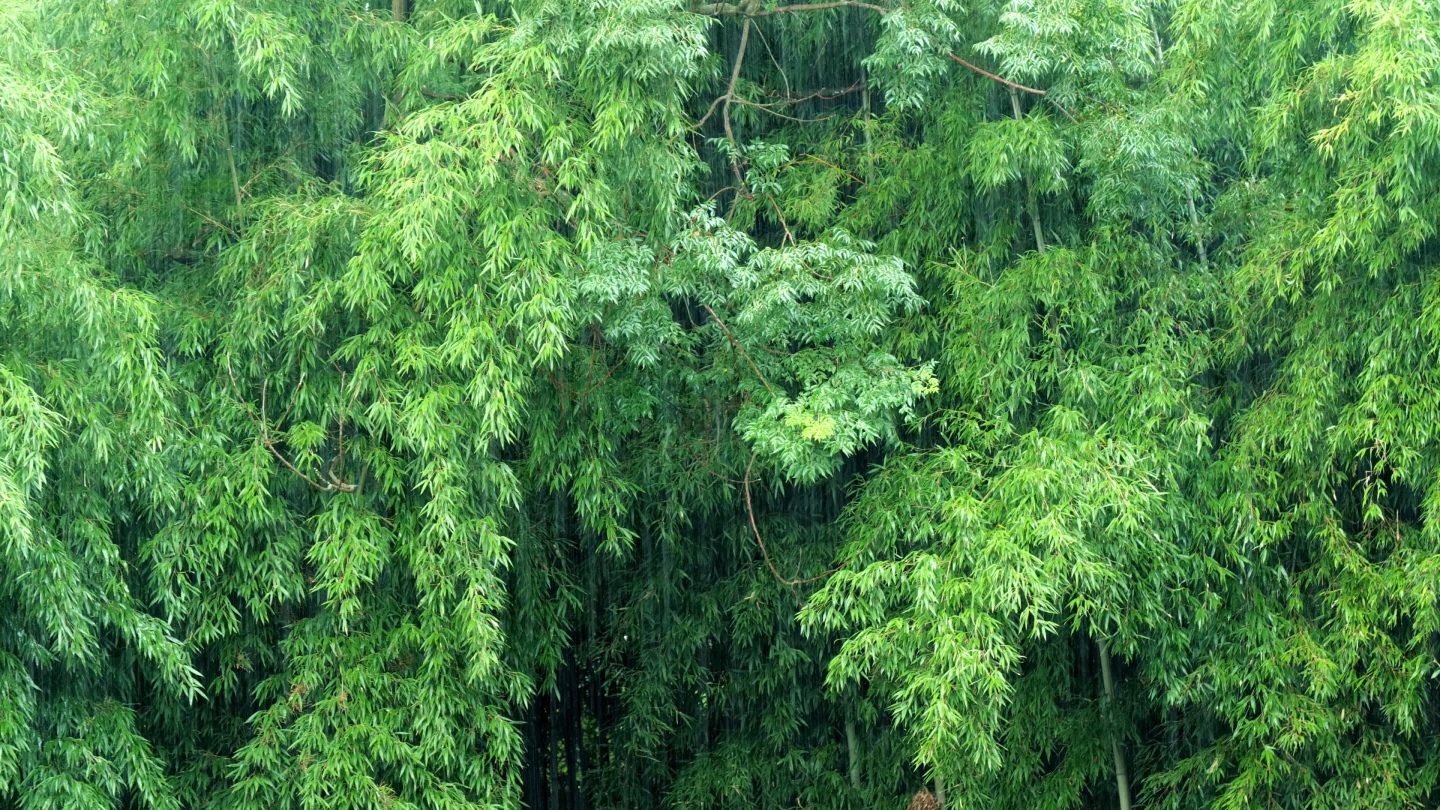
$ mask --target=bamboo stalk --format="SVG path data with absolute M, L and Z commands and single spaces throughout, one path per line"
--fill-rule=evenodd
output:
M 1037 198 L 1029 172 L 1024 174 L 1027 208 L 1031 220 L 1038 253 L 1045 254 L 1047 247 L 1043 233 Z M 1013 86 L 1008 89 L 1014 115 L 1017 120 L 1023 117 L 1017 90 Z
M 1122 744 L 1113 722 L 1114 717 L 1115 688 L 1111 660 L 1103 640 L 1097 643 L 1102 672 L 1106 703 L 1106 717 L 1110 721 L 1112 750 L 1115 763 L 1116 784 L 1120 810 L 1129 810 L 1132 806 L 1128 771 L 1125 760 Z
M 860 757 L 858 735 L 853 718 L 847 717 L 845 725 L 849 758 L 849 776 L 853 788 L 860 789 L 861 785 Z

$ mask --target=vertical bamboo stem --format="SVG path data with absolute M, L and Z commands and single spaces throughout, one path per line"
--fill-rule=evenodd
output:
M 1038 252 L 1044 254 L 1047 248 L 1043 233 L 1037 198 L 1031 178 L 1027 171 L 1024 175 L 1026 194 L 1027 209 L 1031 220 Z M 1023 117 L 1020 102 L 1015 87 L 1009 87 L 1009 93 L 1013 112 L 1017 121 Z
M 1206 246 L 1203 236 L 1196 206 L 1194 200 L 1193 193 L 1187 189 L 1187 200 L 1192 227 L 1202 266 L 1208 266 L 1208 259 Z
M 1102 671 L 1106 702 L 1106 714 L 1111 726 L 1112 751 L 1114 756 L 1117 791 L 1119 799 L 1120 810 L 1128 810 L 1132 807 L 1128 772 L 1121 741 L 1117 731 L 1114 727 L 1114 714 L 1115 688 L 1111 660 L 1103 640 L 1097 643 Z
M 849 758 L 849 775 L 852 787 L 858 790 L 861 786 L 860 756 L 858 735 L 853 718 L 847 717 L 845 725 Z

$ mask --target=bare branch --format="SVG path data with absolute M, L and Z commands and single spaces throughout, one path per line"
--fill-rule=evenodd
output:
M 694 7 L 694 13 L 710 16 L 732 16 L 763 17 L 789 13 L 826 10 L 850 7 L 867 9 L 882 15 L 888 14 L 891 9 L 878 5 L 857 0 L 835 0 L 831 2 L 786 5 L 767 10 L 754 0 L 737 4 L 729 3 L 714 3 L 702 4 Z
M 738 15 L 742 13 L 741 7 L 735 4 L 723 3 L 713 3 L 709 4 L 704 4 L 694 7 L 693 12 L 698 14 L 710 16 L 729 16 Z
M 758 12 L 753 15 L 757 17 L 770 16 L 786 13 L 824 10 L 847 7 L 852 7 L 868 9 L 882 15 L 888 14 L 890 9 L 878 5 L 852 0 L 837 0 L 833 2 L 781 6 L 771 10 Z
M 739 147 L 733 131 L 730 115 L 731 104 L 735 97 L 735 92 L 744 59 L 753 20 L 747 18 L 744 23 L 740 42 L 724 100 L 722 111 L 722 116 L 725 134 L 734 149 L 738 151 Z M 732 155 L 731 164 L 737 180 L 737 185 L 743 193 L 746 189 L 746 185 L 739 166 L 738 157 Z
M 739 190 L 732 186 L 729 186 L 718 189 L 705 200 L 707 204 L 711 202 L 720 195 L 728 191 L 737 191 Z
M 728 93 L 718 97 L 713 101 L 705 114 L 693 125 L 692 129 L 699 131 L 721 103 L 729 98 Z
M 1045 98 L 1048 101 L 1065 115 L 1072 123 L 1078 124 L 1081 122 L 1072 113 L 1053 97 L 1047 95 Z
M 795 97 L 787 96 L 771 102 L 756 102 L 733 97 L 728 93 L 718 96 L 714 99 L 704 115 L 690 128 L 699 131 L 722 103 L 728 100 L 732 103 L 760 108 L 770 111 L 768 108 L 790 106 L 814 99 L 831 100 L 862 89 L 864 84 L 863 80 L 847 88 L 837 89 L 823 88 L 803 96 Z M 780 116 L 801 122 L 815 122 L 827 120 L 833 116 L 817 119 L 802 119 Z
M 334 470 L 335 462 L 332 460 L 328 474 L 331 481 L 322 485 L 297 468 L 278 451 L 268 428 L 268 379 L 262 383 L 261 402 L 261 410 L 258 416 L 246 401 L 240 395 L 240 388 L 233 372 L 229 355 L 226 354 L 226 369 L 237 398 L 250 419 L 257 426 L 261 443 L 281 464 L 316 490 L 323 492 L 333 491 L 350 492 L 355 491 L 355 485 L 336 478 Z M 341 417 L 337 452 L 339 457 L 343 459 L 343 413 Z M 292 394 L 291 408 L 294 403 L 294 394 Z M 291 410 L 287 406 L 286 415 Z
M 783 248 L 787 239 L 792 245 L 797 243 L 777 202 L 771 194 L 767 193 L 764 195 L 769 201 L 782 227 L 784 234 L 782 240 L 781 247 Z
M 734 347 L 749 363 L 753 370 L 768 392 L 773 396 L 775 392 L 758 368 L 748 353 L 743 349 L 725 324 L 708 305 L 701 305 L 722 329 Z
M 804 96 L 796 97 L 787 96 L 776 101 L 763 103 L 749 102 L 757 106 L 783 106 L 796 104 L 813 99 L 830 100 L 863 89 L 865 83 L 863 79 L 848 87 L 841 89 L 833 89 L 823 88 Z
M 784 81 L 786 96 L 792 95 L 792 90 L 787 73 L 779 61 L 775 56 L 763 31 L 757 29 L 757 33 L 760 37 L 761 43 L 765 47 L 767 54 Z
M 433 99 L 456 102 L 465 100 L 467 96 L 437 92 L 432 90 L 427 87 L 422 87 L 420 91 L 423 96 Z
M 798 585 L 806 584 L 827 578 L 845 567 L 844 563 L 840 566 L 817 576 L 805 579 L 789 580 L 782 576 L 774 564 L 769 555 L 758 527 L 754 511 L 750 485 L 754 459 L 753 453 L 743 481 L 747 511 L 752 530 L 763 557 L 773 576 L 781 583 L 792 588 Z
M 1011 88 L 1042 96 L 1047 95 L 1047 91 L 1028 87 L 1003 78 L 985 70 L 965 60 L 951 52 L 946 51 L 945 55 L 956 62 L 973 71 Z
M 733 103 L 758 108 L 771 115 L 792 121 L 803 123 L 809 123 L 820 122 L 832 119 L 834 115 L 828 115 L 820 118 L 806 119 L 791 116 L 781 113 L 770 108 L 779 104 L 763 104 L 737 98 L 731 100 Z

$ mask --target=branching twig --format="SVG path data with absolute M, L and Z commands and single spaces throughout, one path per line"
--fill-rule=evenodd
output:
M 707 304 L 702 306 L 721 328 L 734 347 L 748 362 L 767 391 L 774 397 L 775 392 L 747 352 L 743 349 L 725 324 Z
M 1079 124 L 1080 120 L 1058 101 L 1053 97 L 1047 94 L 1044 98 L 1048 101 L 1066 116 L 1073 124 Z
M 730 93 L 722 94 L 714 99 L 704 115 L 690 128 L 695 131 L 700 130 L 722 103 L 729 100 L 733 103 L 767 109 L 774 107 L 790 106 L 814 99 L 831 100 L 862 89 L 863 81 L 842 89 L 823 88 L 804 96 L 796 97 L 787 96 L 772 102 L 760 102 L 745 100 L 733 97 Z M 809 119 L 808 122 L 828 120 L 832 115 L 819 119 Z M 807 119 L 790 119 L 807 123 Z
M 775 212 L 784 232 L 784 236 L 782 239 L 781 247 L 783 248 L 787 239 L 792 244 L 798 244 L 795 239 L 781 210 L 772 194 L 766 193 L 765 195 Z
M 861 185 L 866 185 L 865 181 L 846 170 L 830 162 L 811 154 L 806 153 L 803 157 L 807 158 L 809 161 L 799 161 L 798 163 L 812 162 L 820 164 L 836 170 L 844 174 L 855 182 Z
M 238 400 L 251 420 L 259 429 L 261 443 L 280 463 L 316 490 L 324 492 L 332 491 L 349 492 L 355 491 L 355 485 L 341 480 L 335 475 L 336 460 L 343 459 L 343 413 L 340 418 L 339 435 L 337 441 L 337 459 L 333 459 L 326 472 L 329 482 L 321 484 L 297 468 L 279 452 L 268 428 L 268 380 L 262 382 L 261 403 L 261 410 L 258 416 L 240 395 L 240 388 L 231 367 L 230 357 L 227 353 L 226 360 L 227 372 Z M 289 413 L 299 389 L 303 382 L 303 378 L 297 386 L 285 415 Z
M 712 201 L 721 194 L 722 194 L 728 191 L 737 191 L 739 190 L 732 186 L 728 186 L 717 190 L 709 197 L 705 201 L 707 204 Z
M 744 15 L 747 20 L 746 34 L 748 34 L 748 20 L 755 18 L 773 16 L 781 14 L 825 10 L 848 7 L 864 8 L 884 16 L 892 10 L 886 7 L 857 0 L 835 0 L 831 2 L 786 5 L 767 10 L 763 9 L 754 10 L 751 3 L 732 4 L 728 3 L 713 3 L 696 6 L 694 12 L 710 16 L 725 16 Z M 1029 87 L 1013 82 L 981 68 L 951 52 L 945 51 L 946 56 L 965 67 L 1009 87 L 1042 96 L 1046 95 L 1047 91 Z M 733 81 L 729 95 L 733 97 Z M 1062 107 L 1062 112 L 1070 113 Z M 742 34 L 742 52 L 744 38 Z
M 805 96 L 795 97 L 787 96 L 777 101 L 763 104 L 751 102 L 757 106 L 783 106 L 796 104 L 813 99 L 832 100 L 841 96 L 863 89 L 865 83 L 863 79 L 846 88 L 838 89 L 823 88 Z
M 240 238 L 239 234 L 231 227 L 209 216 L 203 212 L 187 205 L 183 208 L 191 213 L 202 219 L 207 223 L 230 234 L 230 236 L 238 241 Z M 191 244 L 192 248 L 199 240 L 198 236 Z
M 609 369 L 601 379 L 588 386 L 586 390 L 580 394 L 581 398 L 587 396 L 597 389 L 612 377 L 615 372 L 625 365 L 628 361 L 628 356 L 621 359 L 619 363 Z
M 701 129 L 720 104 L 728 98 L 728 93 L 718 97 L 713 101 L 705 114 L 691 128 L 697 131 Z
M 803 123 L 811 123 L 820 122 L 832 119 L 834 115 L 828 115 L 820 118 L 808 119 L 804 119 L 787 115 L 769 108 L 782 105 L 778 104 L 764 104 L 736 98 L 729 100 L 736 104 L 755 107 L 771 115 L 792 121 Z
M 787 96 L 791 95 L 792 91 L 788 76 L 780 62 L 776 58 L 763 31 L 757 29 L 757 33 L 760 37 L 761 43 L 765 47 L 767 54 L 781 76 L 785 86 Z

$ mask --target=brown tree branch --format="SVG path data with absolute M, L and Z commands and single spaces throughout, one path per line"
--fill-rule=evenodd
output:
M 731 16 L 742 15 L 749 19 L 789 13 L 825 10 L 848 7 L 868 9 L 882 15 L 888 14 L 892 9 L 858 0 L 835 0 L 831 2 L 786 5 L 767 10 L 762 8 L 756 9 L 758 3 L 746 2 L 740 4 L 724 3 L 701 4 L 693 8 L 695 13 L 711 16 Z M 1046 95 L 1047 91 L 1033 88 L 1013 82 L 981 68 L 949 51 L 945 51 L 946 56 L 971 70 L 1009 87 L 1042 96 Z
M 1003 78 L 985 70 L 965 60 L 951 52 L 946 51 L 945 55 L 956 62 L 969 69 L 1013 89 L 1020 90 L 1037 95 L 1043 96 L 1047 95 L 1047 91 L 1028 87 Z
M 726 99 L 733 103 L 770 110 L 768 108 L 790 106 L 814 99 L 831 100 L 861 89 L 864 84 L 863 80 L 847 88 L 839 89 L 824 88 L 803 96 L 795 97 L 785 97 L 772 102 L 758 102 L 735 98 L 728 93 L 715 97 L 705 114 L 690 129 L 699 131 Z M 790 119 L 804 122 L 827 121 L 831 116 L 819 119 Z
M 823 88 L 804 96 L 796 97 L 787 96 L 776 101 L 763 103 L 755 102 L 749 102 L 757 106 L 784 106 L 796 104 L 813 99 L 830 100 L 863 89 L 865 83 L 863 79 L 847 88 L 837 89 Z
M 694 7 L 694 13 L 710 16 L 734 16 L 759 17 L 772 16 L 785 13 L 815 11 L 851 7 L 868 9 L 883 15 L 889 13 L 890 9 L 879 5 L 853 0 L 835 0 L 831 2 L 787 5 L 765 10 L 758 2 L 726 3 L 716 3 L 702 4 Z
M 725 324 L 708 305 L 701 305 L 721 328 L 733 346 L 748 362 L 766 390 L 774 397 L 775 392 L 752 359 L 745 351 Z
M 769 57 L 772 63 L 781 76 L 784 83 L 786 96 L 792 95 L 793 91 L 789 81 L 788 75 L 783 66 L 775 56 L 769 44 L 768 40 L 765 36 L 763 30 L 757 29 L 757 34 Z
M 1079 124 L 1080 120 L 1059 102 L 1054 97 L 1046 95 L 1044 99 L 1048 101 L 1059 110 L 1074 124 Z
M 725 133 L 733 148 L 738 153 L 739 146 L 734 134 L 730 114 L 731 104 L 735 97 L 735 92 L 744 59 L 753 20 L 747 18 L 744 23 L 740 42 L 724 100 L 722 111 L 722 117 Z M 732 154 L 731 163 L 737 181 L 737 185 L 741 192 L 746 191 L 746 184 L 739 165 L 738 154 Z
M 814 123 L 832 119 L 834 115 L 828 115 L 820 118 L 806 119 L 796 117 L 784 114 L 770 108 L 776 106 L 781 106 L 777 104 L 763 104 L 737 98 L 730 100 L 736 104 L 754 107 L 760 109 L 764 112 L 771 115 L 788 120 L 803 123 Z
M 877 5 L 856 0 L 837 0 L 833 2 L 781 6 L 771 10 L 761 11 L 751 15 L 758 17 L 778 15 L 784 13 L 814 11 L 848 7 L 852 7 L 868 9 L 883 15 L 888 14 L 890 9 Z
M 728 93 L 718 97 L 713 101 L 705 114 L 691 128 L 697 131 L 701 129 L 715 111 L 719 105 L 729 97 Z
M 765 195 L 769 201 L 782 227 L 784 235 L 782 239 L 781 247 L 783 248 L 787 240 L 793 245 L 798 244 L 795 239 L 781 210 L 777 202 L 771 194 L 767 193 Z
M 743 481 L 748 518 L 754 535 L 763 557 L 773 576 L 781 583 L 793 589 L 797 586 L 825 579 L 834 574 L 845 567 L 846 563 L 817 576 L 804 579 L 790 580 L 782 576 L 774 564 L 763 541 L 762 535 L 759 531 L 754 511 L 750 485 L 754 459 L 753 453 Z
M 315 489 L 322 492 L 334 491 L 347 492 L 355 492 L 355 485 L 338 479 L 335 475 L 335 462 L 333 459 L 327 473 L 331 480 L 324 484 L 319 483 L 296 467 L 278 451 L 268 428 L 268 379 L 262 383 L 261 402 L 261 410 L 258 417 L 250 406 L 240 395 L 240 388 L 233 372 L 229 355 L 226 354 L 226 369 L 237 398 L 250 419 L 258 428 L 260 433 L 259 438 L 263 446 L 285 467 Z M 337 452 L 339 458 L 343 458 L 343 414 L 341 418 Z M 294 394 L 289 407 L 285 410 L 287 416 L 294 404 Z

